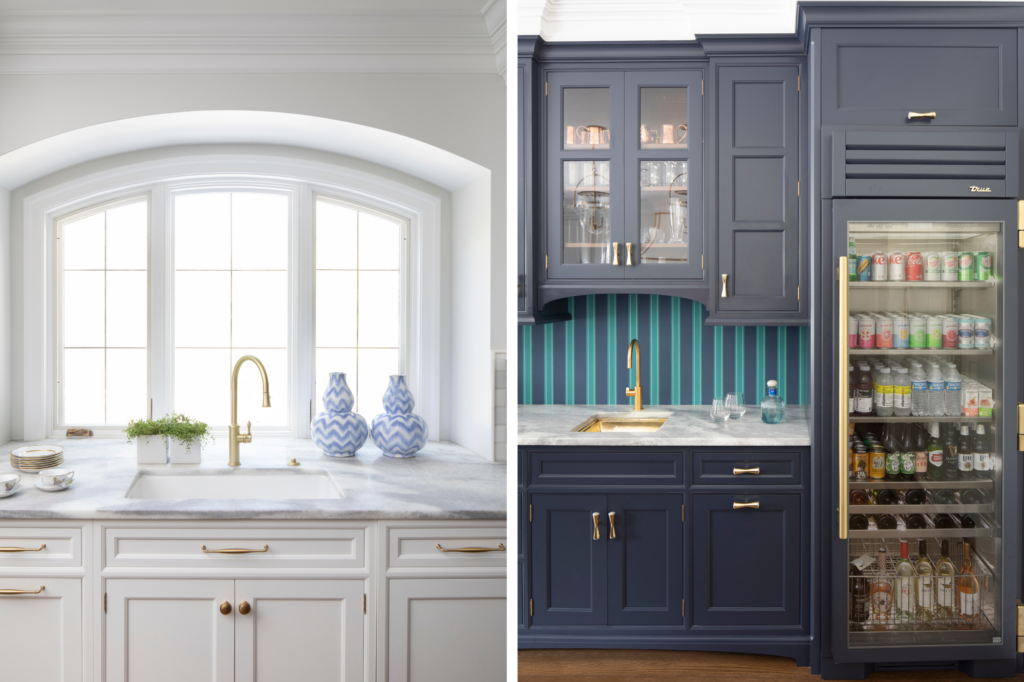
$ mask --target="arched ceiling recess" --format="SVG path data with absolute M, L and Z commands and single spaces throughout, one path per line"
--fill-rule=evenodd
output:
M 194 111 L 153 115 L 108 122 L 63 133 L 25 146 L 0 156 L 0 188 L 13 189 L 67 167 L 107 156 L 157 147 L 192 144 L 267 144 L 303 147 L 359 158 L 409 174 L 450 191 L 458 189 L 486 175 L 488 169 L 452 153 L 418 140 L 380 129 L 332 119 L 288 113 L 256 111 Z

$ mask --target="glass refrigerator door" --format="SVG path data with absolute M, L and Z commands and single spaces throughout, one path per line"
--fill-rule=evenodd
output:
M 1008 379 L 1004 340 L 1012 327 L 1003 304 L 1011 281 L 1016 282 L 1016 248 L 1009 263 L 1007 245 L 1015 230 L 1015 202 L 869 200 L 836 201 L 838 251 L 846 251 L 838 273 L 838 410 L 844 429 L 837 435 L 841 553 L 832 554 L 846 583 L 845 614 L 839 585 L 834 585 L 834 622 L 847 660 L 897 660 L 994 658 L 1012 656 L 1013 631 L 1003 634 L 1010 615 L 1002 580 L 1009 575 L 1002 539 L 1009 529 L 1014 542 L 1018 533 L 1006 526 L 1007 503 L 1004 482 L 1015 481 L 1016 452 L 1004 429 L 1015 417 L 1014 405 L 1005 399 L 1018 383 Z

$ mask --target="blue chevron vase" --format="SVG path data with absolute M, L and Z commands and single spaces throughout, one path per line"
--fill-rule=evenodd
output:
M 331 373 L 328 385 L 323 395 L 324 412 L 319 413 L 314 419 L 312 425 L 312 438 L 316 447 L 327 457 L 351 457 L 366 441 L 369 430 L 365 419 L 360 415 L 351 411 L 354 401 L 354 397 L 348 385 L 344 373 Z
M 392 375 L 389 379 L 389 385 L 383 397 L 383 405 L 387 414 L 411 414 L 415 404 L 415 400 L 408 386 L 404 375 Z
M 385 413 L 377 415 L 373 420 L 371 430 L 374 442 L 379 449 L 387 456 L 397 458 L 412 458 L 426 444 L 428 433 L 427 423 L 423 418 L 412 413 L 415 401 L 403 375 L 391 375 L 388 388 L 383 398 Z

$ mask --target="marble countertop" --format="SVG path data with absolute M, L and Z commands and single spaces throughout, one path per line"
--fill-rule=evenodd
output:
M 807 406 L 787 406 L 783 423 L 772 425 L 762 422 L 758 408 L 750 407 L 741 419 L 717 423 L 711 422 L 708 406 L 649 406 L 638 412 L 625 405 L 519 405 L 517 445 L 525 446 L 809 446 L 811 442 Z M 654 418 L 663 416 L 669 419 L 656 431 L 590 433 L 576 432 L 572 430 L 594 415 L 605 416 Z
M 413 459 L 395 459 L 383 456 L 369 441 L 353 458 L 333 459 L 320 455 L 310 440 L 254 435 L 254 443 L 241 445 L 241 467 L 227 467 L 227 437 L 220 438 L 202 453 L 202 465 L 137 465 L 134 447 L 121 438 L 55 438 L 31 443 L 13 442 L 0 448 L 0 474 L 21 473 L 22 491 L 0 500 L 0 519 L 452 519 L 506 519 L 506 465 L 486 461 L 456 444 L 431 442 Z M 125 495 L 140 470 L 157 474 L 250 475 L 292 473 L 298 475 L 327 472 L 343 499 L 287 500 L 127 499 Z M 16 447 L 43 443 L 61 445 L 65 451 L 64 467 L 75 470 L 75 482 L 66 490 L 50 493 L 34 488 L 35 475 L 11 468 L 9 454 Z M 299 468 L 286 466 L 293 456 L 302 464 Z

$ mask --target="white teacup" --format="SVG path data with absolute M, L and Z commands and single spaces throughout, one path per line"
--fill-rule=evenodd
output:
M 9 493 L 15 489 L 20 480 L 21 476 L 16 474 L 9 474 L 5 475 L 0 475 L 0 493 Z
M 65 469 L 49 469 L 38 472 L 42 485 L 49 487 L 54 486 L 65 486 L 71 483 L 74 475 L 74 471 Z

